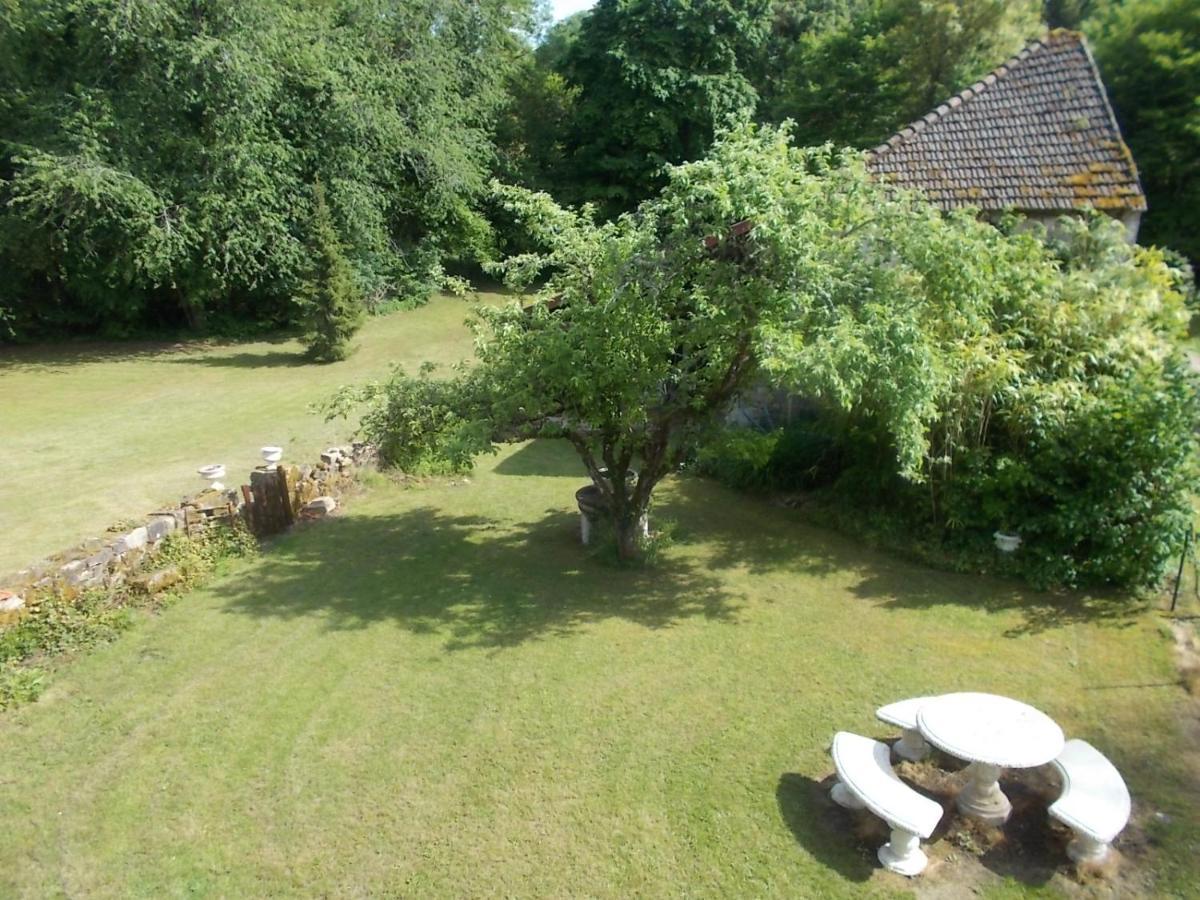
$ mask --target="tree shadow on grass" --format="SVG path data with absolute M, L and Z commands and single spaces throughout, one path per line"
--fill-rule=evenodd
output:
M 292 334 L 252 335 L 241 341 L 223 338 L 206 338 L 177 340 L 81 341 L 66 340 L 58 343 L 42 343 L 5 348 L 0 358 L 0 374 L 35 373 L 62 373 L 82 365 L 104 363 L 144 361 L 165 361 L 188 365 L 204 364 L 209 357 L 204 355 L 216 348 L 242 343 L 269 344 L 285 343 L 294 339 Z M 290 354 L 271 351 L 263 354 L 245 353 L 232 355 L 245 357 L 286 356 Z
M 508 476 L 530 476 L 577 477 L 580 481 L 579 488 L 590 482 L 590 478 L 582 462 L 573 450 L 568 453 L 564 452 L 561 445 L 566 442 L 555 440 L 538 440 L 527 443 L 518 450 L 502 460 L 493 470 L 498 474 Z
M 224 586 L 229 612 L 262 617 L 325 616 L 331 629 L 358 628 L 388 620 L 413 633 L 446 633 L 445 650 L 510 647 L 531 640 L 568 634 L 595 621 L 619 617 L 649 628 L 666 628 L 689 617 L 734 620 L 739 601 L 702 567 L 685 560 L 670 560 L 650 568 L 623 568 L 589 557 L 578 545 L 577 517 L 559 509 L 534 522 L 511 524 L 480 516 L 453 516 L 427 506 L 387 516 L 337 518 L 300 531 L 276 543 L 254 568 Z
M 288 368 L 320 364 L 304 356 L 303 352 L 272 351 L 261 352 L 244 352 L 219 355 L 206 355 L 184 356 L 168 360 L 171 364 L 220 368 L 256 369 L 261 368 Z
M 1047 592 L 994 576 L 957 573 L 933 568 L 887 551 L 871 548 L 856 538 L 808 523 L 794 510 L 739 495 L 707 479 L 683 478 L 671 482 L 671 490 L 658 511 L 664 516 L 677 516 L 690 530 L 701 531 L 706 542 L 716 548 L 710 563 L 717 568 L 740 566 L 757 575 L 788 571 L 816 575 L 843 574 L 855 579 L 848 589 L 855 596 L 887 609 L 916 610 L 944 607 L 967 607 L 993 613 L 1018 612 L 1023 620 L 1003 633 L 1012 638 L 1080 624 L 1119 628 L 1132 627 L 1146 608 L 1146 601 L 1117 591 L 1085 593 L 1065 591 Z
M 853 595 L 886 609 L 917 610 L 945 607 L 967 607 L 993 613 L 1019 613 L 1021 621 L 1002 632 L 1008 637 L 1032 635 L 1080 624 L 1122 629 L 1135 625 L 1147 607 L 1147 601 L 1116 591 L 1084 593 L 1067 591 L 1047 592 L 999 577 L 942 571 L 885 551 L 867 547 L 855 538 L 807 523 L 793 510 L 741 497 L 708 480 L 684 477 L 673 482 L 671 492 L 658 511 L 662 516 L 677 516 L 687 531 L 701 531 L 706 542 L 717 549 L 709 561 L 716 568 L 742 567 L 754 574 L 789 572 L 819 576 L 841 573 L 856 579 L 849 588 Z
M 1067 591 L 1045 592 L 988 576 L 976 576 L 938 571 L 899 561 L 894 565 L 868 574 L 852 589 L 856 595 L 886 608 L 915 610 L 957 605 L 980 609 L 992 613 L 1019 612 L 1023 621 L 1003 631 L 1006 638 L 1033 635 L 1081 624 L 1113 628 L 1126 628 L 1134 626 L 1147 607 L 1145 601 L 1131 595 L 1114 592 L 1087 594 Z
M 869 879 L 877 867 L 873 854 L 864 849 L 856 835 L 857 827 L 851 813 L 836 806 L 829 797 L 829 791 L 835 780 L 831 777 L 820 783 L 798 773 L 784 773 L 777 784 L 776 798 L 781 817 L 799 844 L 816 860 L 851 882 L 863 882 Z M 884 831 L 883 842 L 888 839 Z

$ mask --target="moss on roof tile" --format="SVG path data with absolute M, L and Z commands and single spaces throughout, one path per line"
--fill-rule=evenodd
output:
M 1092 205 L 1098 208 L 1144 210 L 1146 205 L 1132 155 L 1122 139 L 1096 66 L 1081 34 L 1060 29 L 1033 43 L 990 74 L 871 151 L 867 164 L 877 177 L 899 185 L 926 191 L 932 200 L 945 208 L 958 208 L 967 199 L 984 209 L 1036 209 L 1039 202 L 1048 210 Z

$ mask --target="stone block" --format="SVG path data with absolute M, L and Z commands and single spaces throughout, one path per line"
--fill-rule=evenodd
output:
M 112 549 L 106 547 L 91 556 L 85 561 L 90 569 L 99 569 L 105 567 L 112 561 L 114 554 Z
M 118 539 L 114 548 L 117 553 L 122 555 L 136 549 L 139 549 L 145 546 L 149 538 L 147 529 L 144 525 L 132 530 L 127 534 Z
M 0 613 L 17 611 L 21 609 L 25 606 L 25 602 L 22 597 L 12 592 L 4 590 L 0 590 Z
M 177 567 L 171 566 L 135 577 L 131 582 L 149 594 L 156 594 L 182 580 L 182 574 Z
M 146 526 L 147 536 L 150 541 L 158 541 L 165 537 L 166 535 L 175 530 L 178 524 L 174 516 L 156 515 L 148 521 Z
M 82 560 L 76 560 L 66 564 L 59 569 L 59 572 L 66 584 L 71 585 L 78 585 L 87 578 L 88 572 L 86 561 Z
M 305 512 L 311 516 L 320 517 L 324 516 L 334 511 L 337 507 L 337 502 L 334 498 L 327 496 L 315 498 L 306 504 L 304 508 Z

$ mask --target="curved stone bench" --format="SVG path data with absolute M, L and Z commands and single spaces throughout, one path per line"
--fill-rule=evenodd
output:
M 1059 798 L 1049 809 L 1049 814 L 1072 829 L 1075 835 L 1066 851 L 1075 863 L 1103 861 L 1110 851 L 1110 844 L 1126 825 L 1131 814 L 1131 799 L 1123 778 L 1110 761 L 1085 740 L 1074 739 L 1067 742 L 1061 754 L 1053 763 L 1063 778 L 1063 791 Z
M 930 755 L 931 748 L 918 729 L 917 720 L 917 713 L 921 706 L 935 697 L 924 696 L 899 701 L 876 709 L 876 716 L 879 720 L 902 729 L 902 736 L 892 748 L 900 758 L 912 761 L 918 761 Z
M 908 876 L 915 876 L 925 869 L 928 859 L 918 844 L 921 837 L 928 838 L 943 816 L 943 806 L 909 787 L 893 771 L 890 761 L 890 749 L 887 744 L 847 732 L 839 732 L 835 736 L 831 750 L 839 781 L 832 789 L 831 797 L 840 805 L 853 809 L 865 808 L 887 822 L 891 830 L 891 839 L 878 850 L 878 858 L 887 869 Z

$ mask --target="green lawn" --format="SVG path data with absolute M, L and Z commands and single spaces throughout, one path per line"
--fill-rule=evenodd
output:
M 584 479 L 566 447 L 538 442 L 486 459 L 470 480 L 415 486 L 377 485 L 353 501 L 346 515 L 297 531 L 112 644 L 63 668 L 42 700 L 0 717 L 0 896 L 204 896 L 823 897 L 920 891 L 959 897 L 954 848 L 935 840 L 930 853 L 944 863 L 913 883 L 882 871 L 826 797 L 829 741 L 838 728 L 884 736 L 871 713 L 881 702 L 929 692 L 982 689 L 1025 698 L 1109 753 L 1130 782 L 1137 810 L 1128 852 L 1156 881 L 1154 892 L 1187 894 L 1200 878 L 1200 812 L 1195 751 L 1182 732 L 1188 705 L 1155 617 L 1080 597 L 1055 602 L 1006 583 L 929 571 L 800 523 L 795 514 L 690 478 L 669 484 L 655 515 L 676 520 L 678 539 L 654 569 L 618 569 L 579 550 L 571 493 Z M 976 885 L 988 896 L 1057 892 L 1071 882 L 1040 869 L 1023 885 L 995 868 Z
M 7 463 L 0 478 L 0 576 L 100 532 L 118 520 L 146 514 L 164 502 L 197 492 L 203 485 L 194 470 L 209 462 L 225 463 L 231 484 L 239 483 L 259 460 L 259 447 L 278 443 L 293 462 L 312 461 L 325 445 L 346 438 L 346 423 L 328 424 L 305 410 L 312 401 L 321 400 L 339 386 L 385 374 L 393 361 L 414 370 L 425 359 L 451 364 L 471 354 L 471 336 L 463 324 L 469 310 L 462 300 L 438 296 L 424 307 L 370 320 L 359 336 L 360 351 L 344 363 L 322 366 L 304 363 L 298 341 L 185 345 L 73 344 L 4 349 L 0 356 L 0 420 Z

